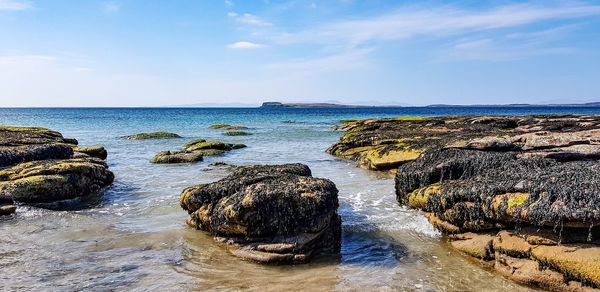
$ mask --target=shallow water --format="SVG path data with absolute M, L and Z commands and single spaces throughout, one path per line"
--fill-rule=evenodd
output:
M 487 270 L 448 248 L 439 235 L 418 212 L 400 207 L 395 200 L 393 178 L 389 175 L 358 169 L 350 162 L 337 159 L 323 152 L 342 135 L 331 128 L 341 119 L 419 114 L 458 114 L 531 113 L 499 109 L 469 110 L 460 109 L 427 109 L 303 110 L 213 109 L 0 109 L 0 124 L 45 126 L 60 131 L 67 137 L 75 137 L 84 145 L 103 144 L 109 151 L 108 162 L 117 179 L 92 208 L 72 211 L 53 211 L 30 207 L 19 207 L 15 216 L 0 219 L 0 284 L 3 289 L 25 291 L 55 290 L 70 291 L 87 289 L 96 290 L 265 290 L 416 291 L 529 291 Z M 340 190 L 340 214 L 343 220 L 342 250 L 340 257 L 318 258 L 308 264 L 292 266 L 261 266 L 232 257 L 207 234 L 193 230 L 185 225 L 186 213 L 179 207 L 178 198 L 183 187 L 217 180 L 228 174 L 226 169 L 207 166 L 216 160 L 238 165 L 298 162 L 309 164 L 314 176 L 330 178 Z M 249 148 L 233 151 L 223 156 L 207 157 L 203 163 L 181 165 L 153 165 L 148 162 L 157 151 L 180 148 L 185 141 L 200 137 L 248 144 Z M 175 132 L 185 137 L 181 139 L 134 141 L 117 139 L 122 135 L 159 130 Z M 242 124 L 251 127 L 252 136 L 226 137 L 220 131 L 206 128 L 213 123 Z M 574 109 L 542 109 L 537 112 L 568 112 Z M 580 109 L 580 113 L 599 113 L 600 109 Z

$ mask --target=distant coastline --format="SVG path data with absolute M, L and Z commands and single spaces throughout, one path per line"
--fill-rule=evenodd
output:
M 264 102 L 259 108 L 389 108 L 412 107 L 419 107 L 419 106 L 381 105 L 365 106 L 367 105 L 351 105 L 332 103 L 293 103 L 271 102 Z M 600 102 L 590 102 L 586 103 L 579 103 L 557 104 L 492 104 L 488 105 L 482 104 L 465 105 L 443 104 L 435 104 L 423 106 L 421 107 L 433 107 L 431 108 L 440 107 L 600 107 Z

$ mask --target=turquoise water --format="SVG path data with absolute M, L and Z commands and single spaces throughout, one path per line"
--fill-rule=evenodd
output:
M 395 201 L 393 178 L 386 174 L 359 169 L 351 162 L 338 159 L 325 153 L 325 149 L 341 137 L 333 128 L 342 119 L 412 115 L 517 114 L 566 113 L 600 114 L 600 108 L 444 108 L 300 109 L 174 109 L 0 109 L 0 124 L 48 127 L 79 140 L 81 145 L 104 145 L 109 152 L 108 164 L 117 177 L 114 185 L 105 192 L 102 202 L 88 209 L 73 211 L 51 211 L 29 207 L 19 207 L 17 215 L 0 221 L 0 285 L 7 290 L 162 290 L 356 290 L 448 291 L 465 290 L 527 290 L 484 269 L 450 250 L 437 233 L 417 211 L 401 208 Z M 340 189 L 340 213 L 343 219 L 342 253 L 339 259 L 317 259 L 310 264 L 294 266 L 261 266 L 234 258 L 204 233 L 192 230 L 185 225 L 186 213 L 179 207 L 178 198 L 182 188 L 200 183 L 215 181 L 227 175 L 226 169 L 208 166 L 217 161 L 240 165 L 300 162 L 309 165 L 314 176 L 330 178 Z M 160 150 L 176 150 L 185 142 L 196 137 L 248 144 L 248 148 L 233 151 L 223 156 L 208 157 L 198 164 L 154 165 L 148 162 Z M 141 141 L 121 140 L 118 136 L 151 131 L 166 131 L 178 133 L 185 138 Z M 229 137 L 207 126 L 217 123 L 240 124 L 251 128 L 252 136 Z

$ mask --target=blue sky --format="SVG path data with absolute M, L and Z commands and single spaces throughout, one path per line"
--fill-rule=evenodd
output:
M 484 104 L 600 101 L 600 1 L 426 1 L 340 0 L 320 1 L 230 0 L 194 1 L 116 0 L 112 1 L 0 0 L 0 106 L 154 106 L 211 103 L 233 103 L 256 104 L 269 100 L 295 102 L 334 101 L 351 104 L 373 103 L 421 105 L 439 103 L 464 104 Z

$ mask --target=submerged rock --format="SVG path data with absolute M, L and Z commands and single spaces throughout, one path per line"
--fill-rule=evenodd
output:
M 60 133 L 43 128 L 15 127 L 0 126 L 0 214 L 7 214 L 15 211 L 14 203 L 35 204 L 53 202 L 85 197 L 96 193 L 113 182 L 114 176 L 102 159 L 106 158 L 106 151 L 102 146 L 76 148 L 77 141 L 73 139 L 64 139 Z M 76 158 L 74 150 L 85 157 Z M 95 156 L 100 158 L 89 157 Z
M 229 131 L 224 133 L 223 134 L 223 135 L 228 136 L 248 136 L 253 134 L 248 132 L 242 131 Z
M 138 140 L 155 139 L 176 138 L 181 138 L 181 136 L 177 134 L 168 132 L 152 132 L 150 133 L 140 133 L 126 136 L 122 136 L 121 139 L 132 140 Z
M 337 144 L 330 148 L 330 153 L 356 160 L 362 165 L 375 169 L 384 169 L 396 165 L 397 171 L 395 179 L 396 194 L 399 204 L 423 211 L 433 226 L 447 235 L 451 246 L 467 255 L 489 263 L 500 273 L 518 282 L 555 291 L 590 291 L 600 288 L 600 168 L 600 116 L 563 115 L 559 116 L 485 117 L 435 117 L 423 119 L 386 119 L 347 122 L 344 128 L 348 131 Z M 419 155 L 407 160 L 393 159 L 383 168 L 372 162 L 408 149 L 420 149 Z M 379 151 L 380 155 L 372 156 L 373 151 Z
M 232 254 L 241 258 L 262 263 L 293 263 L 306 262 L 314 255 L 320 252 L 340 252 L 341 220 L 337 212 L 338 202 L 336 186 L 330 180 L 311 177 L 310 169 L 304 164 L 287 164 L 285 165 L 273 165 L 240 167 L 227 177 L 214 183 L 198 185 L 186 189 L 182 192 L 180 200 L 182 208 L 190 214 L 188 224 L 197 229 L 207 231 L 214 235 L 217 241 L 225 243 Z
M 209 128 L 214 129 L 219 129 L 232 131 L 230 130 L 242 130 L 249 129 L 248 127 L 244 126 L 235 125 L 223 124 L 216 124 L 209 126 Z
M 181 151 L 163 151 L 157 154 L 151 161 L 153 163 L 188 163 L 202 161 L 204 156 L 219 155 L 232 150 L 247 147 L 243 144 L 234 144 L 217 141 L 208 141 L 204 139 L 196 139 L 184 144 Z

